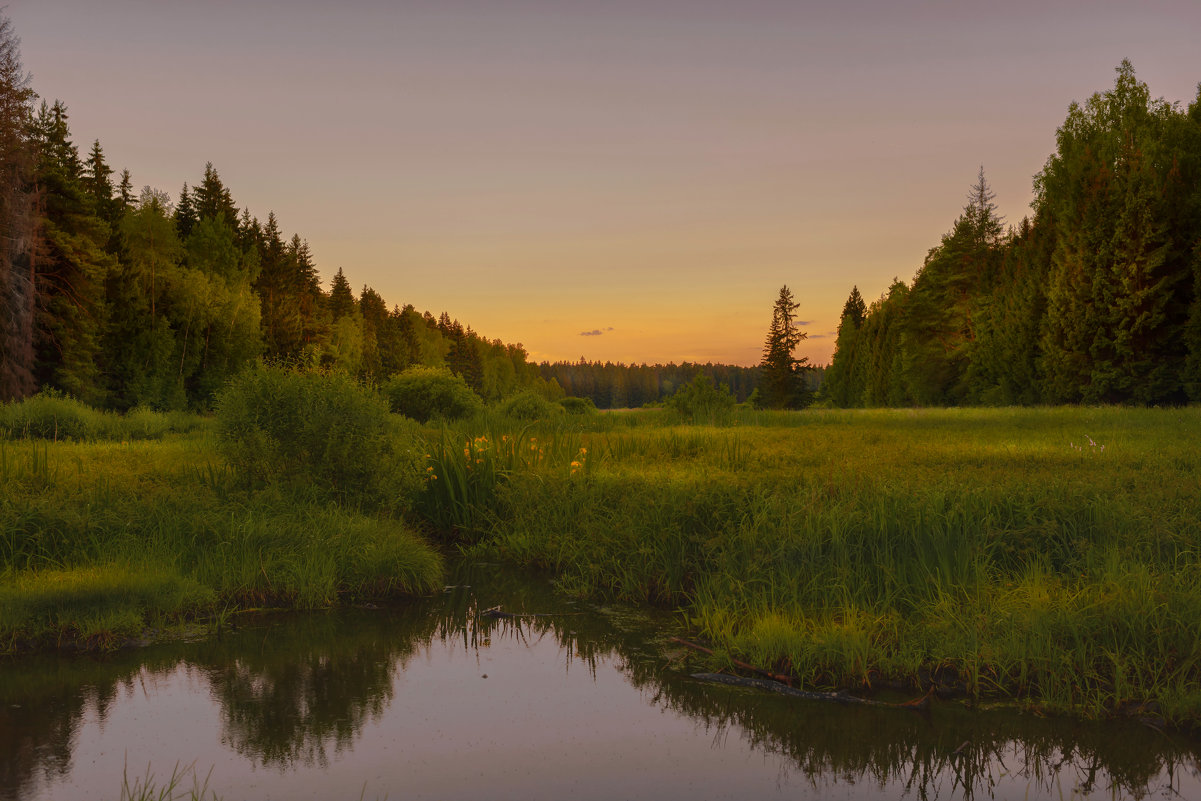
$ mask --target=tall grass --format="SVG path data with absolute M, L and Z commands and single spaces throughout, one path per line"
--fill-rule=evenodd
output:
M 161 412 L 141 407 L 133 409 L 123 415 L 94 409 L 74 399 L 52 390 L 45 390 L 39 394 L 18 402 L 0 404 L 0 437 L 11 439 L 40 439 L 54 441 L 138 440 L 159 439 L 170 433 L 183 433 L 195 430 L 206 424 L 206 420 L 198 415 L 182 412 Z
M 123 773 L 119 797 L 120 801 L 220 801 L 220 797 L 208 789 L 211 771 L 202 780 L 196 770 L 195 763 L 184 766 L 175 765 L 169 777 L 164 781 L 157 780 L 148 765 L 144 776 L 130 778 L 127 765 Z M 185 786 L 185 780 L 189 780 L 189 786 Z
M 427 592 L 439 586 L 442 559 L 401 520 L 381 515 L 367 515 L 328 503 L 323 494 L 278 487 L 248 491 L 223 464 L 208 434 L 198 432 L 151 442 L 46 443 L 37 441 L 0 443 L 0 649 L 69 642 L 103 647 L 171 623 L 252 606 L 320 607 L 340 602 Z
M 1201 722 L 1201 642 L 1194 634 L 1201 610 L 1201 472 L 1201 410 L 1038 409 L 787 413 L 743 412 L 733 428 L 664 427 L 548 428 L 542 433 L 543 461 L 508 472 L 491 493 L 463 501 L 487 551 L 554 569 L 563 587 L 583 593 L 679 606 L 695 630 L 725 654 L 793 674 L 815 687 L 935 686 L 976 697 L 1004 697 L 1101 716 L 1147 704 L 1176 721 Z M 588 450 L 588 471 L 572 475 L 567 456 L 574 447 Z

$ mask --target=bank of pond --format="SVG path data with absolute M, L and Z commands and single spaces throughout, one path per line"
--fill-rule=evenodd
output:
M 106 649 L 180 632 L 225 630 L 253 608 L 323 609 L 427 597 L 442 590 L 448 556 L 466 555 L 543 571 L 569 597 L 673 611 L 681 634 L 712 649 L 704 669 L 740 672 L 734 662 L 750 664 L 804 689 L 937 696 L 1082 718 L 1123 718 L 1167 729 L 1197 730 L 1201 714 L 1201 448 L 1201 409 L 1086 408 L 764 412 L 737 410 L 719 425 L 685 423 L 668 410 L 554 415 L 535 420 L 484 410 L 457 421 L 414 423 L 347 385 L 318 390 L 283 375 L 255 378 L 211 418 L 144 419 L 97 436 L 57 437 L 13 429 L 0 445 L 0 646 L 18 662 L 48 648 Z
M 218 634 L 105 653 L 44 652 L 0 664 L 0 798 L 30 801 L 111 798 L 271 799 L 662 798 L 1093 798 L 1194 797 L 1201 791 L 1201 748 L 1195 739 L 1126 720 L 1102 723 L 1040 717 L 1005 708 L 981 712 L 947 701 L 922 711 L 816 702 L 695 680 L 691 675 L 706 664 L 672 638 L 686 629 L 680 617 L 660 610 L 579 601 L 554 590 L 543 577 L 490 562 L 450 562 L 445 588 L 406 603 L 350 606 L 301 614 L 277 612 L 240 615 Z

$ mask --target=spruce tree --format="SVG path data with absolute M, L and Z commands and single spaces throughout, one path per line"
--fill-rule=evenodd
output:
M 975 343 L 968 375 L 969 401 L 976 404 L 997 405 L 1032 405 L 1042 401 L 1042 381 L 1038 366 L 1040 333 L 1046 309 L 1046 285 L 1054 242 L 1054 226 L 1044 212 L 1032 222 L 1025 218 L 1002 254 L 999 271 L 987 293 L 980 297 L 973 312 Z
M 858 353 L 858 340 L 859 332 L 867 312 L 865 303 L 857 287 L 853 286 L 852 291 L 845 304 L 840 319 L 834 353 L 822 385 L 822 396 L 836 406 L 843 408 L 859 405 L 861 398 L 852 392 L 851 380 Z
M 187 183 L 185 182 L 180 192 L 179 199 L 174 216 L 178 235 L 181 241 L 186 240 L 191 234 L 196 224 L 197 220 L 191 192 Z
M 127 169 L 123 169 L 118 187 L 118 201 L 120 204 L 120 211 L 123 213 L 134 205 L 134 199 L 131 172 Z
M 197 220 L 212 219 L 221 219 L 232 229 L 236 229 L 238 218 L 238 209 L 234 204 L 230 190 L 225 186 L 211 162 L 207 162 L 205 168 L 204 175 L 201 183 L 193 188 L 192 197 L 192 205 Z
M 86 191 L 92 198 L 96 214 L 111 224 L 115 222 L 118 210 L 113 198 L 114 189 L 111 178 L 113 171 L 106 161 L 98 138 L 94 142 L 88 157 L 82 179 L 82 183 Z
M 29 133 L 32 124 L 34 95 L 19 56 L 19 41 L 4 10 L 0 7 L 0 402 L 26 397 L 36 391 L 34 375 L 34 345 L 37 255 L 36 244 L 38 221 L 35 184 L 36 152 Z
M 260 299 L 262 324 L 266 357 L 274 359 L 286 359 L 298 356 L 302 341 L 299 308 L 299 301 L 294 284 L 295 263 L 283 240 L 275 215 L 272 210 L 258 234 L 258 247 L 260 254 L 260 271 L 255 283 L 255 289 Z
M 950 405 L 962 403 L 968 394 L 966 383 L 976 337 L 973 313 L 995 272 L 999 258 L 1003 224 L 996 212 L 993 196 L 982 169 L 968 196 L 968 204 L 938 247 L 932 249 L 913 281 L 903 324 L 899 356 L 907 395 L 921 405 Z
M 811 399 L 803 374 L 806 367 L 807 358 L 794 358 L 793 353 L 797 345 L 807 337 L 799 328 L 796 321 L 796 312 L 799 307 L 788 287 L 784 284 L 773 308 L 772 319 L 766 339 L 760 366 L 762 378 L 760 390 L 763 405 L 769 408 L 800 408 L 807 405 Z
M 333 321 L 337 321 L 341 318 L 350 314 L 356 310 L 357 304 L 349 283 L 340 267 L 332 280 L 327 307 Z
M 44 193 L 38 263 L 35 275 L 39 322 L 35 333 L 36 363 L 35 376 L 39 384 L 50 384 L 86 402 L 97 403 L 103 399 L 100 371 L 100 339 L 106 314 L 104 287 L 108 272 L 115 262 L 105 251 L 111 227 L 97 215 L 84 186 L 82 163 L 71 140 L 66 107 L 60 101 L 50 107 L 43 103 L 34 125 L 40 155 L 36 180 Z

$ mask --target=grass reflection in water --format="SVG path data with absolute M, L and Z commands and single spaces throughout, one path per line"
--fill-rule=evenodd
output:
M 445 590 L 411 608 L 358 610 L 248 620 L 221 638 L 156 647 L 104 657 L 41 657 L 0 669 L 0 799 L 41 798 L 60 781 L 88 770 L 72 754 L 89 720 L 109 718 L 124 700 L 171 673 L 184 671 L 217 708 L 222 747 L 247 762 L 283 777 L 307 771 L 335 772 L 358 751 L 379 746 L 371 740 L 383 720 L 427 689 L 406 680 L 406 672 L 432 660 L 449 658 L 472 663 L 462 674 L 476 679 L 496 653 L 515 648 L 557 653 L 564 669 L 586 677 L 585 688 L 609 686 L 605 677 L 615 668 L 649 705 L 687 720 L 704 736 L 714 754 L 737 743 L 780 758 L 793 777 L 818 796 L 837 787 L 880 797 L 951 798 L 1004 798 L 1023 786 L 1034 796 L 1055 795 L 1141 797 L 1198 785 L 1198 744 L 1132 724 L 1108 725 L 1044 719 L 1007 712 L 978 713 L 944 702 L 927 714 L 823 705 L 696 682 L 687 677 L 692 656 L 671 645 L 672 623 L 645 611 L 584 609 L 563 601 L 543 581 L 496 566 L 462 567 Z M 464 685 L 462 697 L 439 699 L 441 704 L 471 703 L 477 692 L 506 692 L 520 666 L 477 687 Z M 406 796 L 386 778 L 370 782 L 365 797 Z M 343 780 L 347 797 L 357 797 L 363 777 Z M 211 785 L 221 790 L 221 773 L 237 762 L 216 764 Z M 445 722 L 417 720 L 411 726 L 428 733 Z M 496 618 L 481 614 L 496 605 L 516 616 Z M 513 740 L 524 738 L 521 721 L 509 720 Z M 137 752 L 128 754 L 129 765 L 141 765 Z M 155 766 L 165 776 L 171 766 Z

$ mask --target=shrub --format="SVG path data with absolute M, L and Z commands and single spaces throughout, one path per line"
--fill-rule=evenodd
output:
M 445 368 L 416 367 L 408 369 L 389 380 L 382 389 L 392 411 L 423 423 L 436 419 L 455 420 L 475 414 L 483 409 L 483 402 L 461 376 L 457 376 Z
M 93 408 L 52 388 L 46 388 L 35 395 L 20 401 L 0 405 L 0 436 L 16 439 L 23 438 L 76 441 L 161 439 L 166 433 L 191 431 L 203 424 L 204 419 L 196 414 L 181 412 L 163 413 L 140 407 L 129 410 L 125 415 Z
M 579 415 L 591 414 L 597 411 L 596 407 L 590 398 L 566 397 L 559 400 L 559 403 L 568 414 Z
M 516 394 L 501 403 L 500 408 L 501 413 L 513 419 L 528 420 L 548 419 L 556 414 L 563 412 L 564 407 L 550 401 L 533 390 L 527 390 Z
M 712 378 L 702 373 L 698 373 L 690 383 L 682 385 L 672 397 L 668 399 L 667 406 L 682 416 L 686 422 L 716 424 L 728 423 L 736 402 L 726 385 L 716 386 Z
M 0 429 L 11 438 L 31 438 L 57 440 L 92 440 L 106 437 L 113 425 L 113 416 L 94 409 L 56 390 L 47 388 L 35 395 L 20 401 L 0 406 Z
M 172 428 L 172 420 L 167 414 L 144 407 L 136 407 L 125 413 L 122 427 L 128 439 L 159 439 Z
M 259 365 L 240 374 L 218 395 L 217 422 L 219 447 L 239 478 L 251 485 L 279 483 L 309 487 L 319 495 L 366 503 L 371 506 L 388 505 L 419 491 L 418 455 L 412 446 L 406 447 L 383 399 L 346 375 L 311 372 Z

